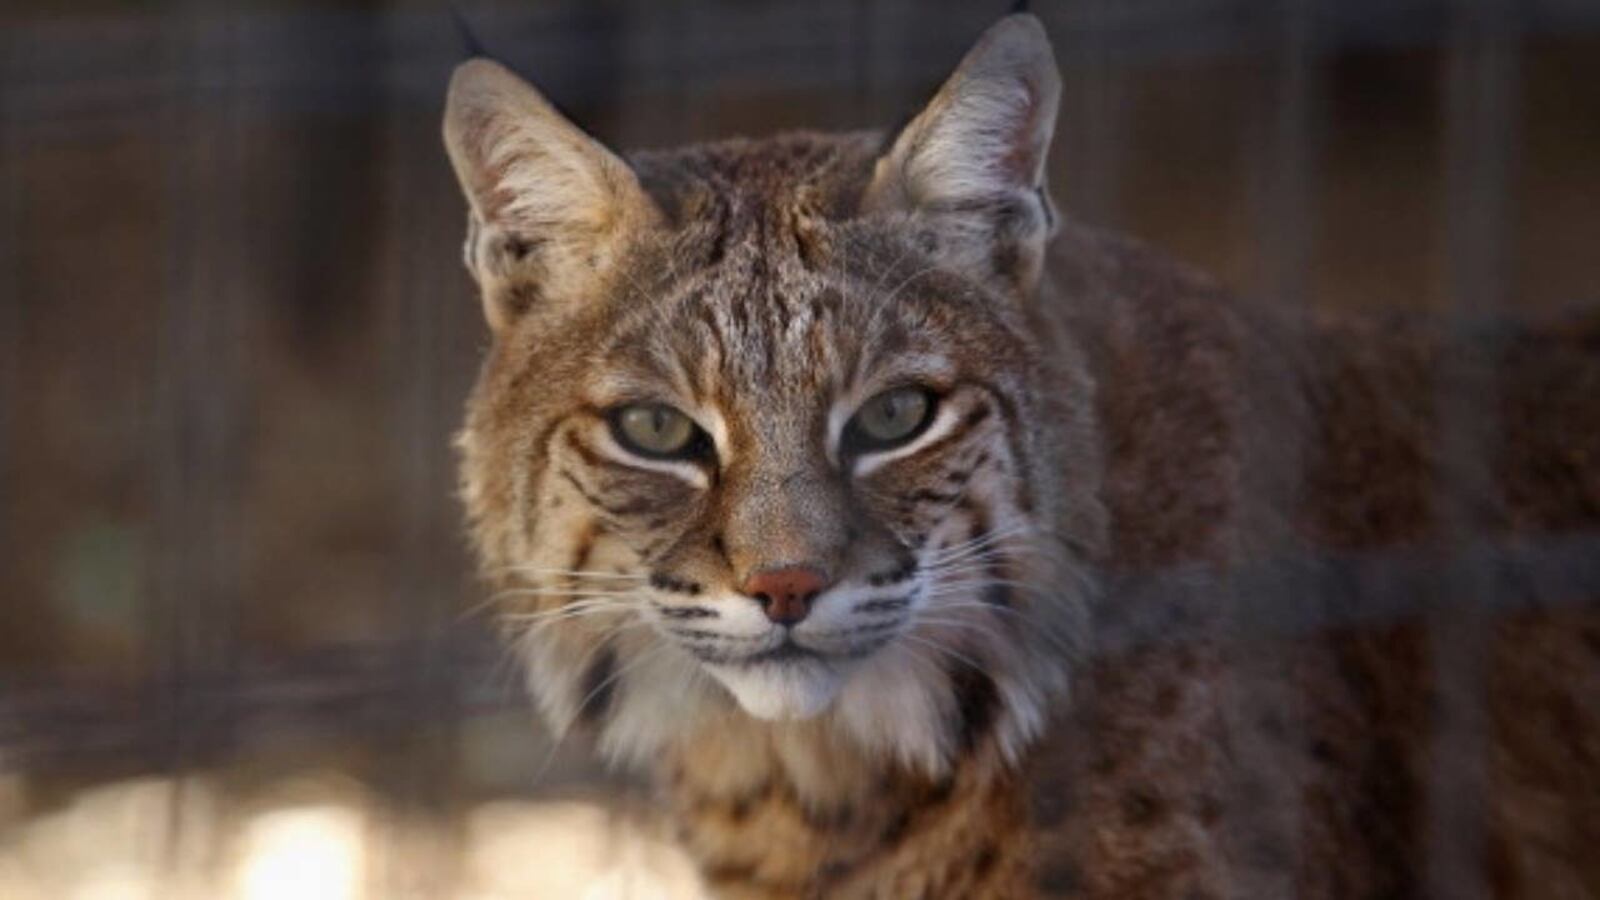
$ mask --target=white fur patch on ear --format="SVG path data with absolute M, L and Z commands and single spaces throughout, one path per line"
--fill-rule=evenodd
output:
M 888 155 L 879 160 L 874 187 L 877 203 L 898 202 L 910 207 L 989 200 L 1040 188 L 1059 103 L 1060 81 L 1051 49 L 1040 22 L 1030 14 L 1008 16 L 986 32 L 928 106 L 902 131 Z
M 1054 130 L 1061 87 L 1053 53 L 1041 23 L 1029 14 L 1006 16 L 984 34 L 925 109 L 900 132 L 888 153 L 879 159 L 863 203 L 868 212 L 926 214 L 940 243 L 939 256 L 986 277 L 1004 277 L 1025 288 L 1035 282 L 1044 242 L 1054 230 L 1055 217 L 1044 187 L 1048 151 Z
M 626 235 L 655 219 L 655 209 L 627 164 L 566 119 L 531 86 L 502 65 L 486 59 L 473 59 L 457 67 L 450 84 L 443 127 L 446 148 L 473 215 L 466 262 L 483 289 L 491 323 L 498 327 L 514 312 L 492 302 L 491 294 L 513 279 L 522 278 L 536 285 L 539 296 L 571 295 L 608 269 Z

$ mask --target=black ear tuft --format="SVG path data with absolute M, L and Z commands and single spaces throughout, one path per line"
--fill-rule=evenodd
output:
M 455 26 L 462 44 L 463 59 L 480 58 L 494 59 L 493 55 L 489 53 L 471 27 L 465 16 L 457 4 L 451 3 L 448 7 L 451 18 Z

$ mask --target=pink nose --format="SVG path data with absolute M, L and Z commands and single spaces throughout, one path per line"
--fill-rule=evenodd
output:
M 812 601 L 826 586 L 825 576 L 819 570 L 805 566 L 784 566 L 758 571 L 749 576 L 742 586 L 742 592 L 760 602 L 767 617 L 775 623 L 783 625 L 796 625 L 808 615 Z

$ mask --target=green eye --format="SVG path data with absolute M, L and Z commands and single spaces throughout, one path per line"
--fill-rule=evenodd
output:
M 858 453 L 886 450 L 906 443 L 921 433 L 931 421 L 935 400 L 931 393 L 919 387 L 907 387 L 889 390 L 874 396 L 861 407 L 847 425 L 843 439 L 847 450 Z
M 663 404 L 636 404 L 618 408 L 609 416 L 613 435 L 625 449 L 642 456 L 653 458 L 683 458 L 694 454 L 702 448 L 701 432 L 689 417 L 677 410 Z

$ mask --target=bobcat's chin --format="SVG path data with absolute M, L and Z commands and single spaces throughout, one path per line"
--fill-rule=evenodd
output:
M 742 709 L 754 717 L 765 720 L 795 720 L 815 717 L 829 708 L 845 681 L 844 673 L 830 661 L 818 658 L 775 661 L 743 665 L 707 664 L 708 671 L 730 691 Z

